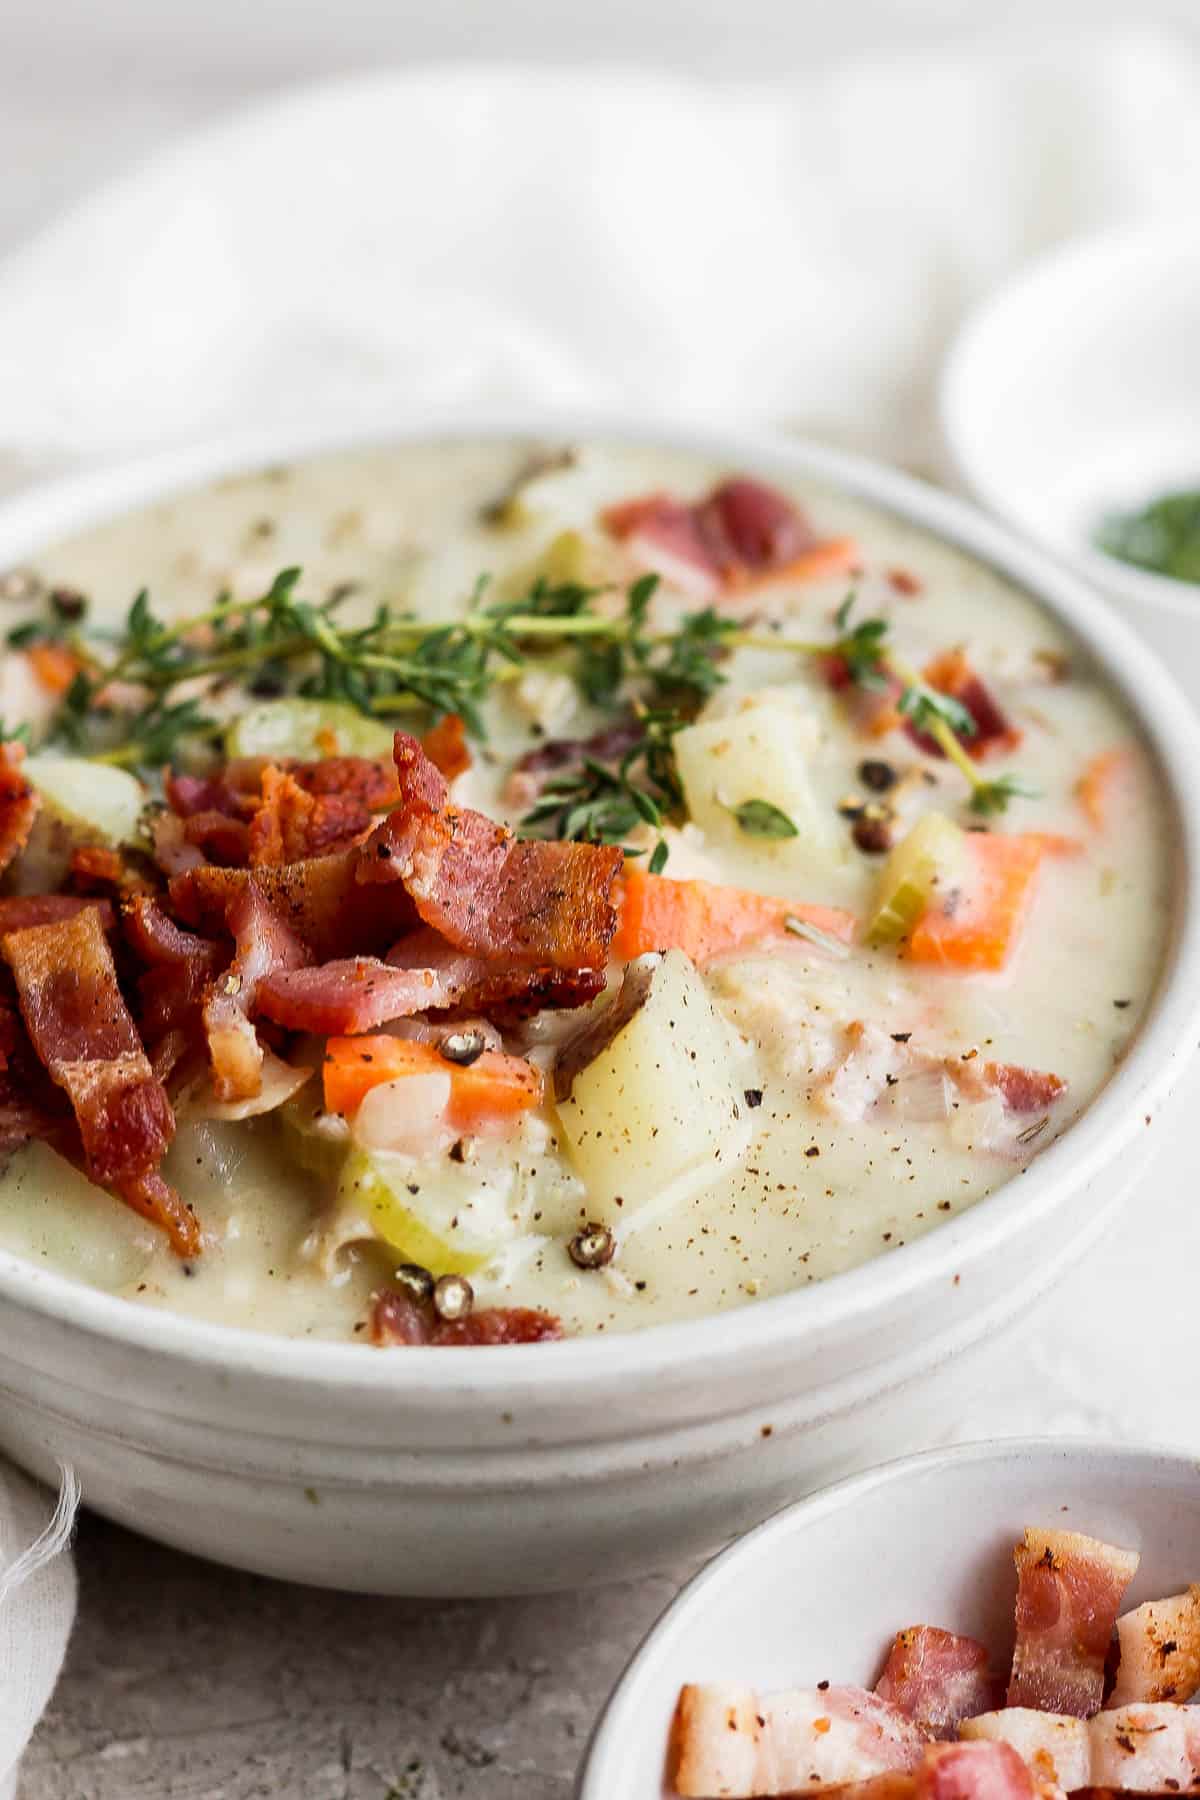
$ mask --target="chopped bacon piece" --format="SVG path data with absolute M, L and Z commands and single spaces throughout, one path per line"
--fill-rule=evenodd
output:
M 326 1036 L 365 1033 L 389 1021 L 425 1012 L 468 1011 L 519 1017 L 550 1007 L 570 1008 L 589 1004 L 605 986 L 604 970 L 541 970 L 487 963 L 457 951 L 426 929 L 400 940 L 384 962 L 370 956 L 340 959 L 317 966 L 274 971 L 258 986 L 256 1011 L 288 1028 Z
M 1037 1779 L 1071 1791 L 1090 1780 L 1090 1744 L 1087 1721 L 1076 1716 L 1055 1714 L 1023 1707 L 1008 1707 L 963 1720 L 959 1734 L 966 1740 L 1000 1741 L 1010 1745 L 1022 1758 Z
M 249 844 L 247 826 L 242 822 L 216 809 L 208 809 L 187 815 L 183 822 L 183 839 L 200 853 L 204 860 L 230 867 L 243 867 L 247 860 Z
M 1192 1707 L 1167 1703 L 1155 1705 L 1135 1705 L 1099 1714 L 1088 1723 L 1091 1762 L 1090 1785 L 1144 1793 L 1193 1793 L 1200 1789 L 1200 1718 Z
M 316 967 L 277 968 L 270 971 L 258 984 L 255 1005 L 257 1012 L 288 1028 L 325 1036 L 364 1033 L 390 1021 L 430 1010 L 441 1010 L 455 1003 L 453 993 L 432 968 L 397 968 L 374 957 L 356 957 L 326 963 Z
M 449 782 L 471 767 L 472 759 L 467 742 L 464 722 L 460 715 L 451 713 L 446 715 L 424 734 L 421 741 L 425 753 Z
M 222 944 L 178 928 L 153 898 L 141 894 L 133 896 L 122 909 L 126 940 L 144 967 L 138 978 L 139 1026 L 157 1074 L 164 1079 L 201 1033 L 201 1008 L 210 982 L 229 961 L 229 950 Z
M 1099 1710 L 1103 1698 L 1105 1662 L 1121 1599 L 1141 1560 L 1137 1552 L 1117 1548 L 1079 1534 L 1029 1528 L 1014 1553 L 1017 1568 L 1016 1639 L 1007 1704 L 1087 1717 Z
M 923 1766 L 917 1773 L 917 1800 L 1034 1800 L 1035 1788 L 1029 1771 L 1019 1755 L 1007 1743 L 980 1741 L 932 1745 L 926 1752 Z
M 852 1124 L 872 1116 L 882 1119 L 898 1116 L 914 1122 L 935 1122 L 948 1116 L 957 1099 L 975 1102 L 999 1096 L 1005 1113 L 1016 1118 L 1047 1109 L 1066 1092 L 1067 1083 L 1052 1073 L 991 1061 L 981 1063 L 976 1056 L 948 1056 L 929 1052 L 903 1035 L 900 1039 L 870 1023 L 854 1020 L 845 1030 L 845 1053 L 824 1075 L 814 1095 L 822 1109 Z M 980 1144 L 984 1148 L 1009 1149 L 1006 1139 Z
M 250 1018 L 261 982 L 277 970 L 299 968 L 310 960 L 309 951 L 272 908 L 252 879 L 232 900 L 225 921 L 235 941 L 236 954 L 228 970 L 211 983 L 204 1002 L 203 1017 L 212 1066 L 213 1089 L 218 1101 L 250 1099 L 260 1093 L 263 1050 Z
M 349 951 L 367 954 L 382 952 L 416 922 L 415 910 L 400 883 L 383 886 L 364 884 L 357 879 L 358 853 L 357 849 L 275 866 L 263 865 L 254 871 L 208 868 L 189 869 L 170 882 L 170 905 L 184 921 L 210 933 L 222 933 L 229 908 L 236 896 L 252 883 L 272 908 L 322 961 L 344 956 Z
M 1105 1704 L 1106 1708 L 1122 1707 L 1132 1703 L 1187 1702 L 1200 1688 L 1200 1586 L 1193 1585 L 1184 1593 L 1143 1604 L 1117 1619 L 1116 1628 L 1119 1645 L 1119 1660 L 1114 1688 Z
M 485 1308 L 456 1321 L 441 1321 L 430 1308 L 418 1306 L 411 1297 L 397 1290 L 387 1288 L 375 1298 L 370 1314 L 370 1339 L 377 1347 L 452 1347 L 532 1343 L 559 1340 L 563 1335 L 560 1321 L 552 1314 L 529 1308 Z
M 165 1091 L 154 1075 L 117 982 L 115 965 L 95 906 L 86 906 L 69 919 L 4 933 L 0 947 L 15 977 L 21 1012 L 34 1049 L 54 1082 L 66 1092 L 76 1117 L 89 1177 L 165 1228 L 178 1254 L 193 1255 L 200 1249 L 199 1227 L 175 1191 L 157 1176 L 158 1165 L 174 1133 L 174 1117 Z
M 861 1688 L 796 1689 L 766 1696 L 728 1683 L 685 1687 L 680 1696 L 675 1729 L 675 1791 L 686 1797 L 747 1797 L 790 1794 L 824 1786 L 862 1782 L 891 1771 L 917 1768 L 927 1740 L 908 1716 Z
M 423 919 L 455 947 L 488 959 L 549 968 L 603 967 L 617 920 L 611 893 L 624 859 L 621 848 L 556 841 L 522 841 L 482 814 L 450 805 L 447 784 L 411 736 L 396 733 L 395 756 L 401 791 L 400 804 L 360 850 L 359 877 L 366 884 L 400 882 Z
M 999 1093 L 1008 1112 L 1024 1115 L 1045 1110 L 1056 1102 L 1066 1091 L 1067 1082 L 1053 1073 L 1028 1069 L 1019 1065 L 989 1062 L 983 1064 L 980 1073 L 984 1089 Z M 970 1081 L 970 1070 L 976 1065 L 959 1063 L 957 1072 L 960 1088 L 968 1089 Z
M 357 796 L 336 791 L 315 792 L 303 786 L 294 774 L 269 765 L 261 776 L 262 802 L 250 822 L 246 839 L 250 866 L 289 864 L 349 847 L 368 831 L 373 817 L 369 807 Z
M 933 689 L 958 701 L 974 721 L 975 731 L 970 735 L 960 735 L 960 741 L 974 758 L 983 759 L 992 754 L 1011 752 L 1022 742 L 1022 732 L 1012 725 L 982 680 L 975 672 L 961 650 L 953 650 L 936 657 L 923 672 L 925 681 Z M 906 728 L 910 737 L 926 754 L 942 757 L 945 753 L 935 739 L 909 721 Z
M 116 921 L 112 905 L 106 900 L 83 896 L 60 894 L 0 897 L 0 932 L 16 931 L 32 926 L 49 924 L 73 917 L 85 909 L 96 910 L 104 931 L 111 931 Z
M 998 1697 L 989 1666 L 989 1655 L 986 1647 L 974 1639 L 923 1624 L 898 1632 L 875 1692 L 919 1722 L 934 1736 L 952 1736 L 959 1722 L 991 1708 Z
M 822 547 L 808 520 L 787 497 L 764 483 L 738 476 L 719 483 L 704 499 L 689 503 L 660 491 L 609 507 L 600 517 L 610 534 L 628 545 L 643 561 L 686 590 L 706 598 L 723 588 L 735 588 L 765 574 L 784 574 Z M 836 563 L 842 569 L 847 563 L 843 554 Z
M 25 756 L 25 746 L 17 740 L 0 743 L 0 871 L 6 868 L 25 848 L 40 808 L 40 796 L 23 775 L 22 766 Z

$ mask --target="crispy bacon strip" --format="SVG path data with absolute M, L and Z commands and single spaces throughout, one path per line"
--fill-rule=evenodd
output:
M 193 1256 L 201 1249 L 198 1223 L 177 1194 L 158 1175 L 158 1166 L 174 1134 L 174 1117 L 164 1088 L 156 1079 L 118 985 L 116 970 L 96 907 L 88 906 L 67 919 L 2 934 L 0 948 L 15 977 L 21 1013 L 35 1051 L 55 1083 L 67 1093 L 77 1120 L 88 1175 L 166 1230 L 179 1255 Z
M 620 847 L 520 840 L 481 813 L 451 806 L 447 784 L 413 738 L 398 731 L 394 744 L 401 798 L 397 809 L 375 830 L 360 851 L 359 878 L 365 884 L 400 882 L 423 920 L 457 948 L 486 959 L 544 968 L 602 968 L 617 921 L 611 890 L 624 861 Z
M 553 1341 L 563 1337 L 562 1325 L 554 1315 L 532 1308 L 485 1308 L 454 1322 L 439 1320 L 431 1308 L 421 1307 L 400 1290 L 386 1289 L 374 1299 L 370 1317 L 370 1341 L 378 1347 L 435 1347 L 492 1346 Z
M 1007 1704 L 1088 1718 L 1100 1708 L 1103 1699 L 1105 1662 L 1121 1599 L 1138 1566 L 1140 1555 L 1079 1534 L 1029 1528 L 1014 1553 L 1017 1568 L 1016 1639 Z
M 364 884 L 357 879 L 358 852 L 352 850 L 277 866 L 264 865 L 254 871 L 211 868 L 188 869 L 169 883 L 170 905 L 182 920 L 211 934 L 223 932 L 228 911 L 237 896 L 252 884 L 275 912 L 322 962 L 354 953 L 372 954 L 384 951 L 405 931 L 417 923 L 415 911 L 401 885 L 380 886 Z
M 203 1040 L 202 1007 L 209 984 L 230 959 L 226 945 L 183 930 L 170 919 L 155 899 L 139 893 L 126 902 L 122 915 L 125 938 L 143 968 L 137 979 L 139 1027 L 156 1074 L 165 1081 L 179 1062 Z
M 874 1692 L 912 1717 L 935 1737 L 953 1737 L 960 1721 L 991 1709 L 998 1697 L 986 1647 L 974 1639 L 934 1627 L 921 1625 L 898 1632 Z
M 0 897 L 0 932 L 16 931 L 32 926 L 48 924 L 71 918 L 87 908 L 97 912 L 103 929 L 107 932 L 115 926 L 115 914 L 111 903 L 105 899 L 63 894 Z
M 1104 1706 L 1117 1709 L 1134 1703 L 1187 1702 L 1200 1690 L 1200 1586 L 1193 1585 L 1184 1593 L 1145 1603 L 1116 1619 L 1119 1659 L 1114 1687 Z
M 860 1688 L 795 1689 L 767 1696 L 733 1684 L 687 1685 L 680 1695 L 675 1731 L 675 1791 L 687 1797 L 727 1796 L 732 1800 L 806 1792 L 818 1787 L 863 1782 L 892 1771 L 908 1771 L 918 1767 L 927 1741 L 918 1726 L 898 1709 Z
M 261 804 L 253 815 L 247 831 L 248 860 L 251 866 L 288 864 L 349 847 L 368 831 L 372 821 L 372 811 L 359 796 L 334 790 L 316 791 L 305 787 L 295 774 L 270 765 L 261 776 Z
M 253 880 L 238 892 L 227 910 L 226 924 L 235 941 L 235 956 L 227 971 L 212 981 L 203 1003 L 203 1020 L 209 1048 L 214 1093 L 220 1102 L 254 1098 L 260 1091 L 264 1051 L 251 1020 L 261 982 L 275 970 L 300 968 L 310 960 L 310 952 L 273 909 Z

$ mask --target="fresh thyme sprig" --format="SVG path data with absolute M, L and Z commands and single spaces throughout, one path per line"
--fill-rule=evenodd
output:
M 623 846 L 630 857 L 644 853 L 625 844 L 626 837 L 645 824 L 659 833 L 648 864 L 651 873 L 660 873 L 667 860 L 667 844 L 661 833 L 665 822 L 683 819 L 684 797 L 673 751 L 673 737 L 688 721 L 677 709 L 641 710 L 638 715 L 640 734 L 613 764 L 586 754 L 579 763 L 546 784 L 537 802 L 520 823 L 528 834 Z
M 416 706 L 435 716 L 457 712 L 475 737 L 486 736 L 482 705 L 497 684 L 520 675 L 538 653 L 567 654 L 574 679 L 585 699 L 603 710 L 631 698 L 643 708 L 645 743 L 617 764 L 587 763 L 572 787 L 547 788 L 535 822 L 558 817 L 565 835 L 619 842 L 639 820 L 657 826 L 682 809 L 670 738 L 726 678 L 722 661 L 734 649 L 747 648 L 836 660 L 854 684 L 871 689 L 899 684 L 898 709 L 934 740 L 968 781 L 975 812 L 1002 812 L 1012 796 L 1032 791 L 1014 774 L 986 782 L 962 746 L 976 731 L 970 713 L 951 697 L 937 692 L 889 645 L 889 622 L 876 616 L 853 622 L 853 592 L 837 611 L 833 637 L 815 641 L 747 627 L 710 607 L 683 616 L 667 630 L 650 623 L 658 576 L 644 574 L 619 597 L 614 590 L 538 579 L 517 598 L 488 601 L 489 579 L 482 576 L 462 617 L 448 624 L 432 624 L 379 606 L 365 624 L 344 624 L 338 614 L 353 589 L 339 588 L 319 603 L 301 597 L 299 568 L 285 568 L 262 595 L 247 602 L 225 595 L 206 611 L 169 624 L 155 614 L 145 590 L 137 595 L 117 633 L 90 629 L 79 597 L 8 633 L 12 648 L 52 641 L 75 656 L 77 671 L 50 724 L 50 740 L 100 760 L 153 769 L 218 740 L 222 725 L 211 709 L 225 684 L 238 680 L 254 690 L 343 701 L 372 716 L 398 716 Z

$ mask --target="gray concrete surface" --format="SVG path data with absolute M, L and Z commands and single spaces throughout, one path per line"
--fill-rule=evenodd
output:
M 566 1800 L 594 1718 L 634 1647 L 689 1571 L 563 1596 L 491 1602 L 403 1601 L 324 1593 L 237 1574 L 147 1543 L 95 1517 L 84 1516 L 76 1549 L 81 1586 L 79 1621 L 58 1690 L 25 1762 L 18 1800 L 459 1800 Z

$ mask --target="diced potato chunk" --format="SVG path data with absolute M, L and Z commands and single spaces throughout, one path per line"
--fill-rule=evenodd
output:
M 715 1010 L 695 965 L 678 950 L 660 958 L 639 958 L 625 979 L 645 979 L 645 996 L 616 1033 L 572 1078 L 569 1096 L 559 1100 L 559 1122 L 575 1166 L 587 1186 L 590 1210 L 604 1222 L 620 1224 L 658 1201 L 668 1203 L 734 1167 L 749 1147 L 750 1125 L 734 1067 L 736 1051 L 732 1030 Z
M 119 768 L 80 757 L 40 754 L 27 759 L 23 771 L 42 797 L 44 809 L 69 829 L 81 841 L 118 844 L 136 842 L 139 822 L 147 797 L 145 788 L 131 773 Z
M 701 721 L 680 731 L 672 741 L 690 817 L 708 836 L 744 850 L 763 849 L 765 841 L 747 832 L 739 823 L 734 811 L 748 801 L 762 801 L 784 813 L 796 828 L 796 837 L 770 842 L 770 849 L 795 861 L 826 861 L 838 855 L 833 813 L 816 801 L 809 766 L 820 735 L 815 720 L 798 706 L 780 700 L 749 706 L 732 715 Z

